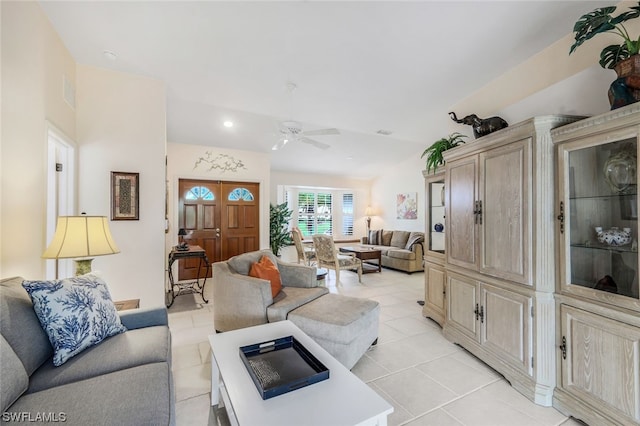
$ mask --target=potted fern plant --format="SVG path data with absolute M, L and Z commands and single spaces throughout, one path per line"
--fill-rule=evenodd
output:
M 426 155 L 426 169 L 428 174 L 432 168 L 435 175 L 437 167 L 445 164 L 445 161 L 443 157 L 443 152 L 455 147 L 466 142 L 462 139 L 468 137 L 457 132 L 435 142 L 429 147 L 425 149 L 421 156 L 423 159 Z
M 640 38 L 632 37 L 624 25 L 624 22 L 640 17 L 640 1 L 637 6 L 630 7 L 628 11 L 622 12 L 616 16 L 612 16 L 618 7 L 613 6 L 598 8 L 580 17 L 574 26 L 575 41 L 570 50 L 570 54 L 585 42 L 598 34 L 609 33 L 615 34 L 622 38 L 622 43 L 607 46 L 601 51 L 599 63 L 604 69 L 612 69 L 616 72 L 618 77 L 612 84 L 609 90 L 609 99 L 612 109 L 640 100 Z

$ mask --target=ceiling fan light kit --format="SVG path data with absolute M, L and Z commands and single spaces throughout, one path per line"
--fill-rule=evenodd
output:
M 271 149 L 275 151 L 283 148 L 288 142 L 293 141 L 306 143 L 323 150 L 330 148 L 330 145 L 307 137 L 308 136 L 340 135 L 339 129 L 332 128 L 304 131 L 301 123 L 294 121 L 284 121 L 279 123 L 279 126 L 281 135 L 279 141 Z
M 301 123 L 293 120 L 287 120 L 278 123 L 279 130 L 281 135 L 277 143 L 273 145 L 272 150 L 276 151 L 283 148 L 289 141 L 301 142 L 306 143 L 323 150 L 329 149 L 330 145 L 307 137 L 311 136 L 339 135 L 340 131 L 335 128 L 318 129 L 316 130 L 304 131 Z M 292 104 L 293 93 L 297 88 L 296 84 L 292 82 L 287 82 L 286 87 L 290 95 Z

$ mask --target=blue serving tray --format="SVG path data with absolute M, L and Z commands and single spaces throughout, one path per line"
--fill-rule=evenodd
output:
M 297 340 L 293 336 L 289 336 L 252 345 L 244 346 L 239 348 L 239 354 L 263 400 L 271 398 L 325 380 L 329 378 L 329 370 Z

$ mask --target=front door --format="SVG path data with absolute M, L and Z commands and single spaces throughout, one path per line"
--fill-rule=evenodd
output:
M 209 181 L 205 180 L 179 179 L 179 207 L 178 228 L 184 228 L 187 233 L 183 240 L 192 245 L 198 245 L 204 249 L 210 263 L 226 260 L 234 255 L 259 249 L 259 183 Z M 179 280 L 195 279 L 198 275 L 199 260 L 194 258 L 179 261 L 178 276 Z M 206 272 L 204 268 L 200 272 L 202 278 Z
M 221 260 L 226 260 L 231 257 L 242 253 L 259 250 L 259 183 L 221 182 L 222 206 L 222 224 L 221 231 L 222 235 Z

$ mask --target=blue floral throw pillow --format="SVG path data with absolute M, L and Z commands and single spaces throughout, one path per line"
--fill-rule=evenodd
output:
M 106 338 L 126 331 L 120 320 L 105 282 L 94 275 L 88 274 L 83 276 L 51 281 L 23 281 L 22 285 L 30 295 L 35 312 L 54 349 L 53 364 L 59 366 L 85 349 L 99 343 Z

